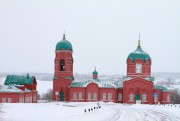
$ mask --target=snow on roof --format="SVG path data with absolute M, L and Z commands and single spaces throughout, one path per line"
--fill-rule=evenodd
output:
M 108 81 L 97 79 L 89 79 L 91 80 L 81 81 L 73 81 L 71 85 L 71 87 L 85 87 L 89 84 L 91 83 L 95 83 L 101 88 L 121 88 L 122 86 L 122 82 L 120 81 L 112 81 L 108 80 Z
M 25 87 L 25 92 L 32 92 L 32 91 L 26 88 Z
M 12 85 L 0 85 L 0 93 L 3 92 L 18 92 L 16 93 L 23 92 L 32 92 L 32 91 L 26 88 L 25 89 L 24 91 L 16 87 L 17 85 L 16 86 Z M 19 85 L 18 84 L 18 86 L 19 86 Z M 21 85 L 20 84 L 20 86 L 21 86 Z
M 12 85 L 1 85 L 0 88 L 0 92 L 24 92 L 24 91 L 19 89 L 16 87 Z

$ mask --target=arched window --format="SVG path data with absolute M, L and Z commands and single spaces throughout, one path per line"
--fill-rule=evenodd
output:
M 146 94 L 143 94 L 142 97 L 142 102 L 146 102 Z
M 170 95 L 168 93 L 167 98 L 167 102 L 170 102 Z
M 103 99 L 105 102 L 106 98 L 106 93 L 103 93 Z
M 62 60 L 60 62 L 60 71 L 65 71 L 65 62 L 66 61 Z
M 135 96 L 131 93 L 129 96 L 129 101 L 132 102 L 134 101 L 133 96 Z
M 118 101 L 122 101 L 122 93 L 119 93 L 118 96 Z
M 112 94 L 110 93 L 108 93 L 108 100 L 111 101 L 112 99 Z
M 142 64 L 140 63 L 136 63 L 136 73 L 142 73 Z
M 73 99 L 77 99 L 77 93 L 75 91 L 73 94 Z
M 94 93 L 93 98 L 93 100 L 97 100 L 97 93 Z
M 82 92 L 79 92 L 79 99 L 82 99 Z
M 88 96 L 88 100 L 91 100 L 91 93 L 89 91 Z

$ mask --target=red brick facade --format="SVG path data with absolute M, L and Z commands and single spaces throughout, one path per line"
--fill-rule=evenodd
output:
M 63 101 L 86 102 L 102 101 L 106 102 L 127 103 L 138 103 L 136 102 L 147 104 L 161 103 L 164 104 L 171 103 L 171 92 L 167 91 L 165 87 L 159 86 L 160 87 L 154 86 L 154 80 L 151 76 L 151 59 L 149 55 L 142 50 L 139 42 L 137 50 L 129 55 L 127 61 L 127 75 L 123 78 L 121 86 L 116 84 L 112 82 L 106 82 L 98 79 L 98 74 L 96 70 L 93 73 L 93 77 L 89 80 L 84 82 L 74 81 L 73 74 L 73 65 L 72 48 L 67 49 L 68 45 L 62 45 L 60 49 L 56 49 L 55 66 L 55 70 L 53 84 L 53 99 Z M 64 34 L 64 40 L 61 41 L 66 42 Z

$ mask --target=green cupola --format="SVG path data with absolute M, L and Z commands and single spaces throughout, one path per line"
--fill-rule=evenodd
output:
M 65 34 L 63 34 L 63 39 L 57 43 L 56 48 L 56 50 L 62 50 L 60 49 L 68 50 L 68 49 L 72 51 L 73 51 L 72 45 L 69 41 L 65 39 Z
M 98 72 L 96 70 L 96 66 L 95 69 L 92 74 L 93 74 L 93 79 L 97 79 L 98 77 Z
M 137 48 L 134 52 L 130 53 L 127 59 L 128 61 L 128 59 L 132 59 L 134 61 L 137 59 L 142 59 L 144 62 L 148 59 L 152 60 L 150 59 L 152 58 L 148 55 L 150 54 L 148 54 L 142 50 L 141 46 L 140 45 L 140 38 L 138 42 L 138 47 Z
M 98 75 L 98 72 L 96 70 L 96 66 L 94 72 L 93 70 L 93 75 L 96 74 L 94 75 Z

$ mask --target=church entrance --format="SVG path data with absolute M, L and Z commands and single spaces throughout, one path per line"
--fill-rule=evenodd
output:
M 138 92 L 136 95 L 136 100 L 140 100 L 140 94 Z
M 64 92 L 61 91 L 60 94 L 60 101 L 64 101 Z
M 141 104 L 140 95 L 141 94 L 137 93 L 135 99 L 136 97 L 136 104 Z

